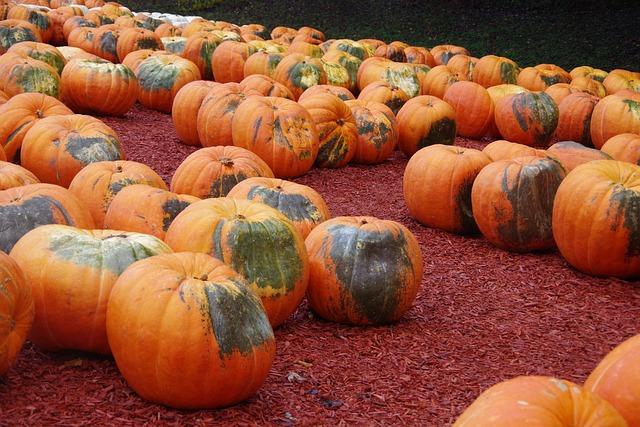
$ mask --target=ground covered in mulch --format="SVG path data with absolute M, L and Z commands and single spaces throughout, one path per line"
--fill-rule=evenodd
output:
M 305 303 L 291 319 L 276 331 L 278 357 L 266 382 L 257 395 L 245 403 L 223 410 L 189 412 L 177 411 L 144 402 L 126 384 L 111 359 L 76 353 L 45 354 L 28 343 L 16 365 L 0 383 L 0 424 L 13 425 L 118 425 L 153 423 L 188 425 L 227 422 L 236 425 L 446 425 L 452 422 L 481 391 L 494 383 L 520 374 L 553 375 L 580 383 L 611 348 L 640 330 L 640 283 L 590 277 L 572 270 L 556 252 L 516 255 L 495 248 L 480 237 L 462 237 L 423 227 L 409 216 L 402 197 L 402 176 L 406 161 L 399 152 L 392 159 L 376 167 L 351 166 L 338 170 L 314 170 L 296 181 L 316 188 L 325 198 L 333 215 L 371 215 L 402 222 L 419 238 L 425 266 L 421 289 L 415 305 L 401 321 L 391 326 L 362 328 L 329 323 L 315 317 Z M 168 182 L 175 168 L 195 148 L 179 145 L 169 116 L 137 108 L 122 119 L 105 119 L 121 136 L 128 159 L 151 164 Z M 479 147 L 481 143 L 458 140 L 459 144 Z

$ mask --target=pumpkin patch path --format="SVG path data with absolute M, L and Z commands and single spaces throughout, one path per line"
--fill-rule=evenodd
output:
M 334 215 L 372 215 L 405 223 L 420 242 L 425 268 L 420 292 L 413 308 L 395 325 L 379 327 L 350 327 L 323 321 L 311 313 L 306 303 L 276 332 L 277 355 L 269 377 L 256 396 L 241 405 L 214 411 L 177 411 L 143 401 L 126 384 L 111 359 L 79 353 L 45 353 L 27 343 L 14 368 L 0 382 L 0 425 L 58 424 L 63 425 L 129 425 L 156 422 L 167 424 L 205 424 L 216 421 L 236 425 L 347 425 L 357 424 L 448 425 L 488 386 L 518 375 L 550 375 L 581 383 L 608 351 L 640 330 L 640 282 L 588 277 L 570 268 L 557 252 L 513 254 L 495 248 L 479 236 L 461 237 L 422 226 L 410 217 L 403 201 L 402 178 L 406 160 L 399 151 L 388 161 L 375 167 L 351 166 L 336 170 L 314 170 L 295 181 L 312 187 L 322 194 Z M 103 118 L 118 132 L 128 159 L 143 162 L 155 169 L 168 182 L 180 162 L 197 148 L 179 144 L 170 117 L 136 106 L 125 118 Z M 456 144 L 478 148 L 484 144 L 458 138 Z

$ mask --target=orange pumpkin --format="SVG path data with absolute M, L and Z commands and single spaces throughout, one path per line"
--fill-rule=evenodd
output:
M 180 253 L 155 256 L 138 262 L 123 273 L 113 287 L 107 310 L 107 331 L 110 345 L 118 368 L 127 382 L 143 399 L 178 408 L 214 408 L 228 406 L 249 398 L 258 390 L 267 377 L 275 356 L 275 339 L 260 302 L 249 289 L 246 282 L 240 275 L 218 260 L 204 254 Z M 157 321 L 158 316 L 167 319 L 167 323 Z M 161 345 L 167 339 L 172 345 Z M 155 298 L 147 298 L 150 292 Z M 178 324 L 184 328 L 174 328 Z
M 36 27 L 42 39 L 41 41 L 48 44 L 53 35 L 53 28 L 51 19 L 46 9 L 39 9 L 16 4 L 8 11 L 7 20 L 20 20 L 31 24 Z
M 544 145 L 551 139 L 557 127 L 559 112 L 557 106 L 551 97 L 544 92 L 524 92 L 503 98 L 495 107 L 495 120 L 497 128 L 504 139 L 528 145 Z
M 73 45 L 89 51 L 104 59 L 114 63 L 118 63 L 122 61 L 130 51 L 138 50 L 138 48 L 131 48 L 131 50 L 123 50 L 119 52 L 118 48 L 122 31 L 113 25 L 104 25 L 93 31 L 89 28 L 86 44 L 92 43 L 91 50 L 84 47 L 84 42 L 83 45 Z M 73 30 L 69 37 L 75 37 L 74 33 L 78 30 Z M 135 29 L 130 30 L 135 31 Z
M 546 151 L 548 155 L 558 160 L 563 166 L 567 173 L 569 172 L 581 164 L 596 160 L 608 160 L 612 158 L 609 155 L 599 150 L 587 147 L 579 143 L 572 141 L 561 141 L 550 146 Z
M 635 93 L 627 91 L 620 91 L 615 94 L 607 96 L 599 101 L 593 110 L 591 118 L 591 138 L 595 148 L 600 149 L 608 139 L 616 135 L 624 133 L 633 133 L 640 134 L 640 93 Z
M 15 187 L 38 183 L 40 182 L 34 174 L 28 170 L 18 165 L 4 161 L 0 161 L 0 191 Z
M 167 51 L 162 50 L 140 49 L 142 50 L 137 50 L 130 53 L 122 60 L 122 64 L 128 68 L 135 73 L 138 67 L 143 61 L 152 56 L 169 54 Z
M 606 94 L 606 89 L 602 83 L 594 79 L 587 77 L 578 77 L 571 80 L 570 86 L 579 90 L 593 95 L 599 98 L 603 98 Z
M 452 106 L 456 113 L 456 122 L 458 135 L 474 139 L 479 139 L 487 134 L 494 119 L 494 108 L 492 99 L 487 90 L 479 84 L 468 81 L 459 81 L 450 86 L 445 93 L 443 100 Z
M 14 260 L 4 253 L 0 251 L 0 283 L 4 284 L 0 290 L 0 376 L 4 375 L 14 363 L 25 341 L 33 323 L 34 315 L 34 306 L 30 288 L 26 281 L 23 273 Z
M 178 136 L 181 142 L 188 145 L 200 145 L 200 140 L 198 136 L 197 121 L 193 119 L 196 117 L 205 98 L 212 89 L 219 85 L 219 83 L 211 82 L 201 80 L 197 80 L 186 84 L 180 89 L 175 96 L 172 108 L 172 120 Z
M 106 161 L 93 163 L 82 169 L 74 178 L 69 186 L 69 190 L 86 204 L 93 218 L 97 228 L 103 228 L 105 214 L 113 198 L 126 186 L 137 184 L 146 184 L 158 188 L 167 189 L 166 185 L 160 176 L 149 167 L 143 164 L 131 161 Z
M 163 44 L 165 51 L 173 54 L 182 56 L 186 44 L 187 38 L 179 36 L 174 37 L 160 37 Z M 201 73 L 202 76 L 202 70 Z
M 288 27 L 280 26 L 276 26 L 278 27 L 274 27 L 270 34 L 270 37 L 275 40 L 281 37 L 286 34 L 291 34 L 295 36 L 296 35 L 298 31 L 296 29 Z
M 354 100 L 355 98 L 349 89 L 338 86 L 329 85 L 320 85 L 312 86 L 303 92 L 297 102 L 301 102 L 305 99 L 321 93 L 330 94 L 336 96 L 343 101 Z
M 64 32 L 64 25 L 66 21 L 76 16 L 82 15 L 82 10 L 77 7 L 63 6 L 62 7 L 49 11 L 48 15 L 51 22 L 52 33 L 50 41 L 51 45 L 60 46 L 67 44 L 67 37 Z M 84 17 L 89 21 L 93 22 L 96 26 L 101 24 L 94 17 Z
M 96 28 L 97 24 L 94 21 L 86 19 L 84 16 L 72 16 L 64 21 L 62 28 L 62 32 L 63 34 L 64 40 L 68 40 L 69 36 L 74 29 L 79 27 Z
M 357 88 L 359 67 L 362 63 L 361 59 L 344 51 L 338 50 L 330 50 L 323 55 L 322 60 L 331 63 L 337 63 L 343 66 L 347 71 L 350 83 L 350 90 L 355 91 Z
M 494 55 L 487 55 L 479 59 L 475 66 L 473 76 L 473 81 L 487 88 L 503 84 L 516 84 L 518 75 L 520 71 L 518 64 L 507 58 Z
M 430 70 L 422 81 L 421 84 L 421 94 L 434 96 L 443 99 L 446 92 L 452 85 L 460 80 L 458 76 L 451 71 L 446 65 L 439 65 Z
M 605 86 L 607 95 L 611 95 L 623 90 L 630 90 L 634 92 L 640 92 L 640 72 L 636 72 L 620 69 L 616 69 L 609 72 L 602 84 Z
M 311 39 L 315 40 L 319 42 L 322 42 L 326 40 L 325 34 L 321 31 L 312 27 L 306 26 L 302 26 L 304 27 L 299 28 L 296 35 L 300 35 L 307 36 Z
M 527 67 L 521 70 L 517 78 L 517 84 L 531 91 L 543 91 L 554 84 L 561 83 L 568 83 L 571 81 L 571 77 L 566 71 L 552 67 L 550 68 L 537 66 L 535 67 Z
M 211 59 L 214 52 L 218 46 L 222 43 L 222 39 L 214 34 L 198 32 L 189 36 L 185 43 L 181 56 L 193 62 L 198 68 L 203 79 L 208 80 L 213 80 L 214 76 Z
M 396 321 L 411 307 L 419 289 L 422 276 L 422 258 L 418 242 L 409 230 L 400 223 L 369 217 L 338 217 L 324 222 L 312 230 L 305 242 L 309 256 L 310 274 L 307 296 L 311 309 L 327 320 L 358 325 L 383 324 Z
M 500 84 L 502 85 L 493 86 L 486 89 L 491 98 L 493 102 L 494 110 L 494 115 L 490 125 L 488 133 L 492 136 L 500 137 L 500 133 L 495 123 L 495 107 L 498 103 L 501 100 L 509 95 L 518 93 L 527 92 L 528 90 L 517 85 L 509 84 Z
M 67 62 L 69 62 L 74 59 L 91 59 L 93 60 L 98 59 L 102 59 L 96 55 L 87 52 L 80 48 L 69 46 L 61 46 L 57 48 L 61 53 L 64 57 Z
M 15 53 L 28 56 L 34 59 L 42 61 L 52 66 L 60 76 L 67 62 L 61 52 L 56 48 L 48 44 L 26 41 L 28 42 L 20 42 L 13 45 L 9 48 L 8 53 Z
M 491 162 L 489 156 L 482 152 L 473 149 L 436 144 L 422 149 L 415 153 L 408 162 L 404 174 L 403 183 L 404 199 L 411 215 L 421 223 L 430 227 L 444 230 L 451 233 L 464 234 L 476 232 L 478 229 L 472 213 L 471 192 L 474 181 L 480 170 Z
M 430 51 L 437 65 L 446 65 L 453 56 L 457 55 L 465 55 L 470 56 L 470 52 L 466 48 L 454 45 L 446 44 L 444 45 L 438 45 L 433 47 Z
M 399 132 L 399 147 L 407 157 L 411 157 L 415 152 L 424 147 L 435 144 L 452 145 L 455 139 L 456 131 L 455 111 L 449 104 L 433 96 L 423 95 L 411 99 L 402 107 L 397 116 L 397 120 Z
M 45 62 L 38 60 L 32 58 L 23 53 L 6 53 L 0 57 L 0 89 L 8 95 L 13 96 L 23 93 L 34 92 L 42 93 L 57 98 L 60 92 L 60 78 L 55 68 Z
M 281 97 L 293 100 L 294 96 L 288 88 L 269 77 L 265 75 L 255 74 L 257 75 L 251 75 L 245 78 L 240 84 L 241 91 L 249 93 L 250 92 L 258 92 L 264 96 Z
M 555 103 L 559 106 L 564 99 L 571 94 L 576 93 L 581 93 L 582 91 L 575 87 L 573 87 L 569 84 L 565 83 L 557 83 L 550 86 L 544 90 L 548 95 L 552 97 Z
M 261 299 L 270 322 L 273 327 L 280 325 L 295 311 L 304 296 L 309 276 L 308 260 L 302 236 L 285 216 L 275 209 L 262 203 L 224 197 L 197 202 L 189 206 L 175 218 L 166 235 L 166 242 L 176 251 L 190 251 L 207 253 L 223 261 L 246 278 L 251 288 Z
M 406 48 L 405 47 L 404 51 L 406 58 L 405 62 L 409 63 L 420 64 L 428 65 L 430 67 L 434 67 L 437 65 L 433 56 L 429 50 L 423 47 L 414 46 L 410 46 Z
M 471 198 L 473 215 L 480 231 L 488 241 L 499 248 L 515 252 L 525 252 L 553 248 L 554 242 L 551 225 L 552 210 L 557 189 L 565 176 L 565 171 L 559 162 L 551 158 L 519 157 L 515 159 L 496 161 L 483 168 L 477 176 L 472 187 Z
M 229 40 L 221 43 L 214 51 L 211 57 L 211 65 L 216 81 L 223 83 L 234 82 L 240 83 L 244 77 L 244 68 L 245 62 L 250 55 L 257 51 L 253 46 L 246 43 Z
M 623 161 L 635 164 L 640 165 L 640 134 L 623 133 L 615 136 L 611 138 L 601 147 L 601 151 L 607 154 L 616 160 Z
M 319 59 L 304 56 L 304 55 L 292 53 L 284 57 L 276 67 L 273 77 L 274 79 L 288 88 L 297 100 L 304 91 L 310 87 L 315 85 L 327 83 L 327 77 L 322 64 Z
M 94 47 L 96 46 L 94 42 L 99 31 L 103 31 L 102 29 L 89 27 L 76 27 L 70 31 L 67 41 L 69 47 L 74 47 L 82 50 L 86 52 L 91 53 L 97 52 Z M 108 58 L 105 59 L 109 60 Z
M 271 37 L 267 29 L 264 25 L 254 23 L 252 24 L 241 25 L 241 35 L 252 34 L 266 40 Z
M 525 145 L 504 140 L 496 140 L 487 145 L 482 151 L 489 156 L 492 161 L 505 160 L 521 157 L 530 156 L 543 158 L 547 156 L 546 151 L 541 149 L 536 149 L 530 146 Z
M 265 75 L 273 78 L 277 66 L 285 56 L 285 53 L 277 52 L 257 51 L 249 56 L 244 63 L 243 71 L 243 75 L 245 78 L 251 75 Z
M 421 82 L 417 73 L 414 64 L 397 63 L 380 57 L 372 57 L 362 62 L 357 73 L 357 85 L 358 89 L 362 90 L 369 85 L 380 80 L 388 82 L 390 85 L 399 87 L 411 98 L 420 94 L 421 88 Z
M 377 81 L 368 85 L 362 90 L 358 96 L 359 100 L 370 102 L 377 102 L 385 105 L 392 110 L 393 113 L 397 115 L 402 107 L 410 98 L 402 89 L 385 81 Z
M 120 31 L 116 46 L 117 57 L 121 60 L 125 58 L 131 52 L 142 49 L 163 50 L 163 46 L 159 36 L 156 35 L 153 31 L 140 28 L 126 28 Z
M 385 105 L 378 102 L 358 100 L 350 100 L 345 103 L 351 110 L 355 120 L 358 133 L 358 137 L 356 151 L 352 160 L 354 163 L 367 164 L 376 164 L 381 163 L 387 159 L 393 152 L 397 145 L 398 137 L 397 121 L 392 111 Z
M 558 105 L 559 114 L 558 125 L 556 129 L 556 137 L 562 141 L 574 141 L 587 146 L 592 146 L 590 129 L 593 110 L 599 101 L 598 97 L 582 92 L 570 94 Z
M 459 80 L 464 81 L 473 81 L 473 71 L 476 64 L 479 60 L 478 58 L 460 54 L 452 57 L 447 63 L 447 67 Z
M 407 63 L 407 59 L 404 50 L 408 46 L 400 45 L 396 45 L 391 44 L 387 45 L 380 45 L 375 51 L 374 56 L 379 57 L 385 58 L 395 62 Z
M 570 75 L 573 79 L 580 77 L 589 77 L 602 83 L 608 74 L 606 71 L 588 66 L 578 66 L 571 70 Z
M 579 166 L 569 173 L 558 189 L 553 211 L 553 234 L 559 250 L 563 257 L 575 268 L 588 274 L 597 276 L 640 277 L 640 257 L 639 242 L 640 224 L 637 220 L 637 207 L 640 202 L 640 166 L 629 163 L 612 160 L 600 160 L 587 163 Z

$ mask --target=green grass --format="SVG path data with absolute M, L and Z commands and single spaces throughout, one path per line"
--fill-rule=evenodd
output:
M 498 2 L 486 0 L 467 1 L 459 0 L 441 1 L 401 0 L 348 0 L 311 2 L 291 0 L 273 1 L 241 0 L 180 0 L 126 1 L 122 2 L 136 11 L 148 10 L 197 15 L 216 20 L 223 20 L 239 24 L 260 23 L 270 28 L 280 25 L 296 27 L 307 25 L 323 30 L 328 38 L 378 38 L 386 41 L 401 40 L 412 44 L 430 47 L 439 44 L 449 43 L 465 46 L 477 57 L 490 53 L 510 57 L 523 67 L 543 63 L 554 63 L 569 69 L 579 65 L 589 65 L 608 70 L 616 68 L 640 70 L 640 14 L 637 0 L 605 0 L 582 5 L 576 1 L 542 0 L 535 1 L 517 0 Z

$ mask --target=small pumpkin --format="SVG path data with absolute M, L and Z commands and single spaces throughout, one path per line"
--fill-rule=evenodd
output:
M 505 57 L 501 57 L 494 55 L 486 55 L 479 59 L 475 66 L 473 76 L 473 81 L 487 88 L 498 85 L 505 84 L 517 84 L 517 79 L 520 69 L 517 63 Z
M 355 120 L 358 136 L 356 150 L 352 160 L 354 163 L 367 164 L 377 164 L 381 163 L 390 157 L 397 145 L 398 137 L 397 121 L 392 111 L 385 105 L 379 102 L 358 100 L 349 100 L 344 103 L 350 108 Z
M 603 84 L 596 80 L 589 77 L 578 77 L 571 80 L 570 86 L 579 90 L 583 92 L 586 92 L 599 98 L 603 98 L 606 94 L 606 90 Z
M 173 37 L 161 37 L 161 40 L 164 47 L 165 51 L 173 54 L 182 56 L 188 39 L 184 37 L 178 36 Z M 201 74 L 202 76 L 202 70 L 200 70 Z
M 583 92 L 579 92 L 568 95 L 558 106 L 559 114 L 558 125 L 555 133 L 557 138 L 563 141 L 574 141 L 587 146 L 592 146 L 590 127 L 593 111 L 599 101 L 598 97 Z
M 8 20 L 20 20 L 31 24 L 36 27 L 44 43 L 49 43 L 53 35 L 53 27 L 51 19 L 46 9 L 41 9 L 15 4 L 9 11 L 7 17 Z
M 557 106 L 551 97 L 544 92 L 523 92 L 503 98 L 495 107 L 495 117 L 496 125 L 502 137 L 507 140 L 528 145 L 544 145 L 552 138 L 557 127 L 559 112 Z
M 447 68 L 457 77 L 459 81 L 473 81 L 473 71 L 476 64 L 479 60 L 478 58 L 460 54 L 452 57 L 447 63 Z
M 80 49 L 88 53 L 97 54 L 95 47 L 95 42 L 96 34 L 98 34 L 99 29 L 90 27 L 77 27 L 73 29 L 69 34 L 67 43 L 69 47 L 72 47 Z M 104 58 L 108 60 L 110 59 Z M 117 63 L 117 57 L 116 60 Z
M 122 64 L 128 68 L 135 73 L 138 67 L 143 61 L 152 56 L 169 54 L 167 51 L 162 50 L 140 49 L 142 50 L 137 50 L 130 53 L 122 60 Z
M 385 81 L 377 81 L 368 85 L 362 90 L 358 96 L 359 100 L 370 102 L 378 102 L 383 104 L 390 108 L 396 116 L 402 107 L 410 98 L 402 89 Z
M 94 21 L 87 19 L 83 16 L 72 16 L 65 20 L 62 27 L 62 31 L 65 42 L 69 37 L 72 31 L 76 28 L 82 27 L 91 28 L 97 28 L 97 25 Z
M 122 31 L 113 25 L 104 25 L 93 31 L 89 29 L 86 44 L 91 43 L 91 52 L 104 59 L 114 63 L 118 63 L 122 61 L 130 51 L 138 50 L 137 48 L 130 50 L 118 52 L 118 48 Z M 89 50 L 82 45 L 73 45 L 87 50 Z M 74 37 L 74 33 L 78 30 L 73 30 L 69 37 Z
M 611 160 L 610 156 L 602 151 L 587 147 L 579 143 L 572 141 L 560 141 L 549 147 L 546 151 L 548 155 L 558 160 L 567 172 L 569 172 L 581 164 L 596 160 Z
M 601 147 L 601 151 L 607 154 L 616 160 L 630 163 L 640 165 L 640 134 L 623 133 L 615 136 L 606 141 L 604 145 Z
M 404 53 L 405 47 L 404 45 L 396 45 L 391 44 L 387 45 L 380 45 L 375 51 L 374 56 L 385 58 L 395 62 L 399 62 L 403 63 L 407 62 L 405 51 Z
M 323 55 L 322 60 L 328 62 L 337 63 L 343 66 L 347 70 L 352 87 L 349 90 L 356 91 L 358 73 L 362 60 L 346 52 L 339 50 L 330 50 Z
M 608 74 L 606 71 L 599 69 L 594 68 L 590 66 L 578 66 L 571 70 L 570 75 L 573 79 L 580 77 L 589 77 L 602 83 Z
M 438 45 L 433 47 L 430 52 L 434 58 L 436 65 L 447 65 L 450 59 L 457 55 L 465 55 L 470 56 L 470 52 L 465 48 L 460 46 L 448 44 Z
M 0 191 L 15 187 L 38 183 L 40 182 L 34 174 L 28 170 L 18 165 L 4 161 L 0 161 Z
M 357 76 L 357 83 L 358 89 L 362 90 L 372 83 L 382 80 L 400 88 L 411 98 L 420 94 L 421 90 L 421 83 L 414 64 L 409 64 L 397 63 L 383 58 L 375 57 L 371 57 L 364 61 L 359 68 Z
M 304 55 L 293 53 L 295 54 L 289 54 L 282 59 L 276 68 L 273 77 L 274 79 L 288 88 L 297 100 L 304 91 L 310 87 L 315 85 L 327 83 L 327 77 L 322 64 L 319 59 L 304 56 Z
M 172 107 L 172 120 L 178 136 L 181 142 L 188 145 L 200 145 L 200 140 L 198 136 L 197 123 L 194 119 L 197 115 L 204 100 L 211 90 L 220 84 L 218 83 L 201 80 L 196 80 L 185 85 L 176 93 Z
M 624 133 L 633 133 L 640 134 L 640 93 L 635 93 L 627 91 L 620 91 L 613 95 L 610 95 L 600 100 L 594 108 L 591 118 L 591 137 L 594 147 L 600 149 L 608 139 L 616 135 Z
M 421 82 L 421 94 L 434 96 L 443 99 L 446 92 L 451 86 L 460 80 L 458 76 L 451 71 L 446 65 L 439 65 L 430 70 Z
M 50 65 L 42 61 L 34 59 L 22 53 L 6 53 L 0 57 L 0 89 L 8 95 L 13 96 L 23 93 L 34 92 L 42 93 L 58 99 L 60 92 L 60 78 L 56 70 Z
M 422 64 L 427 65 L 430 67 L 434 67 L 437 65 L 433 56 L 427 48 L 416 46 L 410 46 L 406 48 L 405 47 L 404 51 L 406 58 L 406 63 Z
M 443 100 L 453 107 L 456 113 L 456 127 L 458 135 L 469 138 L 478 139 L 486 135 L 489 131 L 494 119 L 494 108 L 492 99 L 487 90 L 479 84 L 468 81 L 459 81 L 450 86 L 446 91 Z

